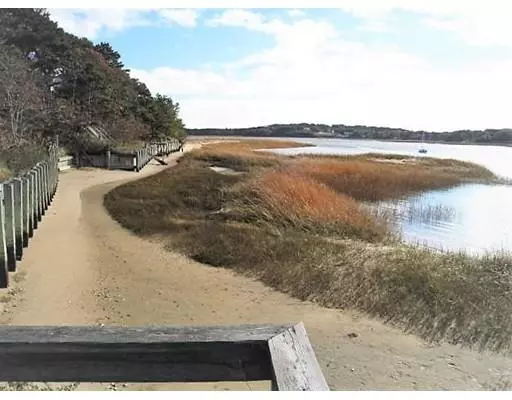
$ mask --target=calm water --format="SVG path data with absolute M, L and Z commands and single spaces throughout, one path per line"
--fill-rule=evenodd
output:
M 512 186 L 504 185 L 467 184 L 446 190 L 438 190 L 411 197 L 404 201 L 382 204 L 382 208 L 392 213 L 397 226 L 406 241 L 440 249 L 451 250 L 462 249 L 475 254 L 487 251 L 506 250 L 512 251 Z M 420 145 L 416 143 L 405 143 L 334 139 L 300 139 L 298 141 L 314 144 L 316 147 L 275 150 L 282 154 L 359 154 L 373 152 L 421 156 L 418 152 Z M 486 167 L 498 175 L 507 178 L 512 178 L 512 147 L 427 144 L 428 157 L 450 158 L 477 163 Z

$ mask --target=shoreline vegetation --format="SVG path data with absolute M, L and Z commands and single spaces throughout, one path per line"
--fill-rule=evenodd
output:
M 104 202 L 111 215 L 125 227 L 142 236 L 163 238 L 169 250 L 178 251 L 197 261 L 216 267 L 230 268 L 237 272 L 260 280 L 269 286 L 303 300 L 313 301 L 325 307 L 359 310 L 432 342 L 445 341 L 482 350 L 509 352 L 511 348 L 512 324 L 509 317 L 512 304 L 512 256 L 504 253 L 474 257 L 461 253 L 444 253 L 403 244 L 392 231 L 388 220 L 367 210 L 363 204 L 395 199 L 433 189 L 447 188 L 466 182 L 491 182 L 497 178 L 482 166 L 460 161 L 377 154 L 350 156 L 284 156 L 257 150 L 301 146 L 289 141 L 248 140 L 208 144 L 183 156 L 177 166 L 150 177 L 123 185 L 108 193 Z

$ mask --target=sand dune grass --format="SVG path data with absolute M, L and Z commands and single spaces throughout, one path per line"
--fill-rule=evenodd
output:
M 463 254 L 442 254 L 400 244 L 388 238 L 385 225 L 364 211 L 359 200 L 378 200 L 441 186 L 434 176 L 441 177 L 442 185 L 453 185 L 469 179 L 492 179 L 492 175 L 477 166 L 445 161 L 422 160 L 423 165 L 388 164 L 375 160 L 375 155 L 337 158 L 321 157 L 280 157 L 273 154 L 251 152 L 255 143 L 222 148 L 215 145 L 186 155 L 178 166 L 158 174 L 117 188 L 106 196 L 105 203 L 111 214 L 124 226 L 140 234 L 164 236 L 169 249 L 180 251 L 196 260 L 213 266 L 226 267 L 261 280 L 268 285 L 301 299 L 315 301 L 327 307 L 355 309 L 376 316 L 432 341 L 441 340 L 498 351 L 511 351 L 512 323 L 509 317 L 512 307 L 512 256 L 503 253 L 474 258 Z M 232 168 L 239 166 L 246 172 L 240 175 L 224 175 L 210 170 L 212 163 Z

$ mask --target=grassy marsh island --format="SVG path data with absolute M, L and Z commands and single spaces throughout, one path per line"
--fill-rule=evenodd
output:
M 460 253 L 441 253 L 402 243 L 391 230 L 388 221 L 369 211 L 365 204 L 396 199 L 434 189 L 447 188 L 467 182 L 492 182 L 497 179 L 488 169 L 462 161 L 377 154 L 350 156 L 283 156 L 256 150 L 304 145 L 286 141 L 251 140 L 210 144 L 185 154 L 177 166 L 157 174 L 116 188 L 105 197 L 105 205 L 113 217 L 125 227 L 142 236 L 163 237 L 169 250 L 179 251 L 197 261 L 217 267 L 231 268 L 237 272 L 260 280 L 272 287 L 300 299 L 313 301 L 327 307 L 358 310 L 382 319 L 430 341 L 446 341 L 485 350 L 509 351 L 511 346 L 512 322 L 509 316 L 512 309 L 512 256 L 498 253 L 475 257 Z

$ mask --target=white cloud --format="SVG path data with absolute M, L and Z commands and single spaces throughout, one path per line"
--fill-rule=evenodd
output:
M 159 10 L 159 14 L 166 20 L 169 22 L 187 27 L 195 27 L 197 23 L 196 21 L 198 17 L 198 12 L 193 9 L 162 9 L 164 10 Z
M 293 9 L 288 11 L 288 15 L 293 18 L 296 18 L 305 17 L 306 15 L 305 11 L 301 9 Z
M 226 11 L 219 14 L 205 23 L 209 26 L 216 27 L 222 26 L 243 27 L 249 29 L 260 30 L 257 28 L 262 26 L 263 21 L 261 16 L 253 12 L 241 9 L 231 9 Z
M 57 22 L 61 28 L 78 36 L 93 39 L 99 34 L 102 29 L 109 31 L 118 32 L 136 26 L 142 26 L 151 24 L 146 15 L 147 10 L 115 9 L 48 9 L 51 15 L 51 19 Z
M 470 1 L 426 0 L 339 0 L 340 8 L 371 24 L 386 24 L 388 16 L 396 11 L 404 11 L 413 12 L 423 16 L 428 26 L 451 32 L 461 40 L 469 44 L 482 46 L 489 45 L 512 46 L 512 24 L 510 24 L 510 2 L 506 0 L 476 0 Z
M 512 60 L 500 63 L 485 61 L 456 68 L 435 66 L 427 60 L 391 46 L 369 45 L 348 40 L 328 22 L 303 19 L 288 23 L 275 19 L 268 20 L 256 13 L 242 10 L 230 10 L 216 16 L 209 24 L 219 26 L 235 26 L 269 35 L 276 41 L 274 47 L 248 56 L 225 65 L 223 70 L 215 71 L 206 69 L 186 70 L 161 68 L 150 71 L 132 71 L 153 90 L 172 95 L 181 103 L 184 120 L 191 127 L 240 127 L 282 122 L 318 122 L 396 126 L 413 129 L 437 130 L 512 126 L 512 116 L 508 109 L 508 97 L 512 90 Z

